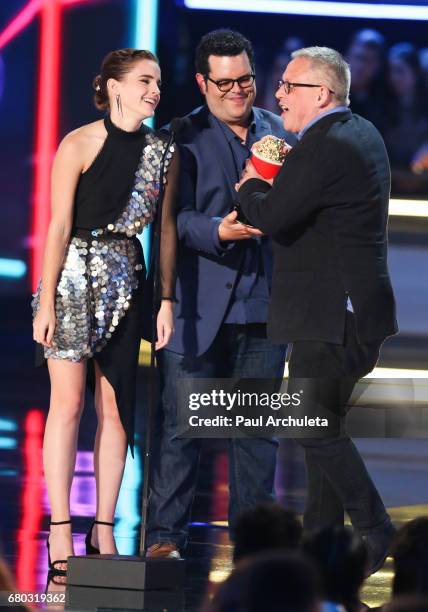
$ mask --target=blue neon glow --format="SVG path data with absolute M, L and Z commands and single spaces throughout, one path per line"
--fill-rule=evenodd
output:
M 17 442 L 15 439 L 11 438 L 4 437 L 0 437 L 0 449 L 4 450 L 8 450 L 13 449 L 17 447 Z
M 119 553 L 130 555 L 134 553 L 134 542 L 135 538 L 129 538 L 130 534 L 134 535 L 137 530 L 140 523 L 141 517 L 139 505 L 139 493 L 142 481 L 142 472 L 141 459 L 139 449 L 135 447 L 133 459 L 128 448 L 128 451 L 124 474 L 117 505 L 116 516 L 119 519 L 115 527 L 115 532 Z
M 382 19 L 418 20 L 423 21 L 428 20 L 428 4 L 423 6 L 400 4 L 379 4 L 355 2 L 341 2 L 324 0 L 204 0 L 184 0 L 185 7 L 192 9 L 272 13 L 315 16 Z
M 158 0 L 135 0 L 134 25 L 134 40 L 137 48 L 147 49 L 155 53 L 157 48 L 157 35 L 158 13 Z
M 145 49 L 156 53 L 157 45 L 158 6 L 158 0 L 134 0 L 135 7 L 132 16 L 132 39 L 131 43 L 134 48 Z M 153 127 L 153 119 L 151 118 L 144 122 L 151 127 Z
M 2 469 L 4 470 L 0 470 L 0 477 L 16 477 L 18 476 L 18 472 L 17 470 L 7 469 Z
M 25 262 L 21 260 L 13 259 L 0 258 L 0 277 L 12 278 L 17 279 L 21 278 L 25 275 L 27 270 L 27 266 Z
M 0 418 L 0 431 L 17 431 L 18 427 L 16 422 L 14 420 L 10 419 Z
M 132 13 L 132 25 L 131 23 L 132 35 L 131 46 L 135 48 L 146 49 L 156 53 L 157 45 L 158 7 L 159 0 L 134 0 L 134 9 Z M 143 233 L 138 236 L 142 244 L 147 270 L 149 269 L 151 234 L 151 228 L 144 228 Z M 150 127 L 154 126 L 153 117 L 144 122 Z

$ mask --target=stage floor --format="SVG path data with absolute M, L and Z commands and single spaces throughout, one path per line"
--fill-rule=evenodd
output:
M 2 450 L 0 478 L 3 553 L 15 573 L 19 590 L 25 592 L 44 592 L 47 587 L 47 556 L 45 543 L 49 516 L 49 510 L 39 462 L 36 458 L 40 451 L 42 420 L 37 417 L 37 411 L 33 409 L 23 416 L 24 430 L 2 431 L 2 437 L 16 440 L 16 449 Z M 168 610 L 198 610 L 202 602 L 232 570 L 232 547 L 224 524 L 227 508 L 226 456 L 220 445 L 206 447 L 201 465 L 200 480 L 191 530 L 191 542 L 187 551 L 186 583 L 184 593 L 177 594 L 177 606 L 172 608 L 168 595 Z M 359 440 L 358 444 L 397 526 L 421 514 L 428 514 L 428 493 L 426 487 L 426 475 L 428 460 L 428 443 L 424 440 Z M 141 472 L 131 464 L 141 465 L 138 456 L 129 462 L 118 506 L 115 532 L 120 553 L 133 554 L 137 545 L 138 497 L 141 484 Z M 73 487 L 72 502 L 73 528 L 76 554 L 84 554 L 84 536 L 94 512 L 94 490 L 90 451 L 79 450 L 78 467 Z M 288 441 L 282 443 L 277 485 L 278 496 L 285 504 L 298 510 L 302 506 L 304 490 L 303 467 L 298 447 Z M 363 591 L 363 601 L 372 607 L 388 600 L 392 575 L 390 559 L 383 568 L 368 580 Z M 65 585 L 50 583 L 48 587 L 49 592 L 61 593 L 65 591 Z M 2 422 L 2 426 L 15 420 L 6 418 Z M 54 609 L 62 609 L 57 603 Z
M 21 300 L 3 300 L 0 315 L 3 344 L 3 354 L 0 361 L 2 377 L 0 420 L 0 540 L 2 552 L 12 569 L 20 592 L 45 592 L 47 577 L 47 552 L 45 543 L 49 519 L 49 507 L 42 474 L 41 445 L 49 392 L 47 372 L 33 369 L 32 362 L 31 324 L 29 305 Z M 192 520 L 190 545 L 187 551 L 187 575 L 184 593 L 177 595 L 176 610 L 199 610 L 201 604 L 232 569 L 232 549 L 225 526 L 228 499 L 226 441 L 206 439 L 202 457 L 199 482 Z M 421 514 L 428 514 L 428 491 L 426 484 L 428 461 L 428 439 L 366 439 L 356 441 L 397 526 Z M 83 552 L 83 538 L 94 515 L 95 495 L 92 462 L 92 447 L 95 428 L 94 413 L 90 398 L 81 422 L 76 474 L 73 485 L 71 501 L 76 555 Z M 137 448 L 135 459 L 129 457 L 117 509 L 115 533 L 120 554 L 132 554 L 136 552 L 139 518 L 139 498 L 142 482 L 142 452 Z M 282 440 L 280 450 L 277 478 L 277 496 L 286 506 L 301 513 L 304 499 L 305 477 L 301 450 L 292 440 Z M 426 367 L 426 362 L 414 343 L 413 359 L 409 359 L 409 345 L 393 338 L 385 348 L 380 365 L 399 367 Z M 379 605 L 388 599 L 392 574 L 389 559 L 384 568 L 368 580 L 363 592 L 363 600 L 370 606 Z M 146 403 L 146 368 L 140 367 L 137 430 L 142 438 L 144 407 Z M 50 584 L 49 589 L 62 592 L 66 586 Z

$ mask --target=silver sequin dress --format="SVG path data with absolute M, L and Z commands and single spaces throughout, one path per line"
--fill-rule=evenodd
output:
M 40 365 L 46 358 L 63 359 L 78 362 L 88 358 L 88 382 L 93 386 L 92 357 L 96 360 L 102 371 L 114 388 L 121 418 L 132 449 L 133 444 L 135 389 L 139 350 L 144 315 L 151 310 L 150 295 L 141 246 L 136 235 L 155 219 L 160 183 L 160 170 L 163 159 L 164 183 L 176 183 L 175 170 L 168 177 L 168 171 L 174 152 L 173 144 L 168 151 L 165 137 L 144 127 L 136 132 L 126 132 L 117 128 L 107 116 L 104 121 L 107 132 L 107 137 L 100 152 L 88 170 L 81 175 L 76 191 L 72 234 L 59 277 L 55 299 L 56 325 L 51 348 L 38 347 L 36 362 Z M 175 278 L 176 228 L 173 202 L 175 189 L 173 184 L 165 193 L 161 227 L 161 249 L 160 274 L 162 295 L 173 297 Z M 40 284 L 32 303 L 34 317 L 39 308 Z

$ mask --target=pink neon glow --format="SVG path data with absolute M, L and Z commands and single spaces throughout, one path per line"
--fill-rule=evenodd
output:
M 46 0 L 31 0 L 10 22 L 0 34 L 0 50 L 5 46 L 22 31 L 25 27 L 29 25 L 40 9 L 42 5 L 42 2 L 46 2 Z M 86 2 L 89 0 L 61 0 L 61 4 L 64 6 L 68 6 Z
M 27 413 L 24 426 L 23 462 L 24 466 L 24 485 L 21 505 L 22 513 L 18 535 L 18 555 L 16 571 L 17 581 L 17 586 L 20 591 L 35 591 L 36 587 L 37 547 L 38 549 L 37 537 L 40 529 L 42 514 L 42 495 L 43 479 L 42 456 L 42 436 L 44 425 L 44 417 L 41 410 L 33 409 Z
M 41 23 L 39 62 L 39 67 L 35 159 L 34 188 L 32 201 L 30 270 L 32 291 L 34 291 L 41 275 L 43 250 L 50 218 L 50 173 L 52 161 L 58 142 L 58 117 L 61 11 L 63 6 L 69 6 L 86 2 L 91 0 L 30 0 L 26 6 L 18 13 L 0 34 L 0 49 L 20 33 L 40 11 Z
M 41 0 L 31 0 L 11 21 L 0 34 L 0 50 L 32 21 L 40 8 Z
M 31 272 L 32 286 L 33 292 L 41 275 L 43 250 L 50 218 L 50 174 L 52 161 L 57 145 L 58 119 L 60 39 L 61 17 L 61 0 L 45 0 L 41 12 L 40 56 L 37 109 L 35 175 L 33 201 L 33 210 L 31 232 L 33 239 L 32 245 Z
M 62 0 L 62 4 L 65 6 L 68 6 L 76 4 L 81 4 L 86 2 L 90 2 L 91 0 Z M 94 0 L 92 0 L 92 2 L 96 1 Z M 102 1 L 104 0 L 100 0 L 98 1 Z

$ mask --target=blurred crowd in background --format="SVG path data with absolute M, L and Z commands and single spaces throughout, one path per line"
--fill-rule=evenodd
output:
M 352 37 L 344 54 L 350 66 L 352 79 L 351 90 L 351 107 L 352 111 L 370 120 L 382 134 L 389 154 L 392 170 L 392 192 L 398 195 L 416 196 L 428 192 L 428 48 L 417 48 L 413 43 L 403 42 L 391 46 L 381 33 L 373 29 L 363 29 L 357 31 Z M 281 77 L 286 65 L 290 60 L 292 51 L 312 43 L 297 36 L 285 37 L 268 71 L 262 66 L 258 67 L 258 105 L 274 112 L 278 112 L 278 106 L 274 96 L 276 84 Z
M 212 598 L 203 608 L 202 612 L 283 612 L 364 612 L 371 610 L 378 612 L 428 612 L 428 517 L 421 516 L 404 524 L 397 532 L 391 550 L 392 562 L 390 599 L 381 606 L 371 607 L 364 602 L 363 588 L 367 574 L 368 550 L 364 539 L 349 527 L 337 525 L 321 529 L 304 535 L 300 522 L 293 513 L 277 504 L 262 504 L 241 514 L 237 523 L 236 538 L 233 558 L 235 566 L 228 579 L 219 585 Z

